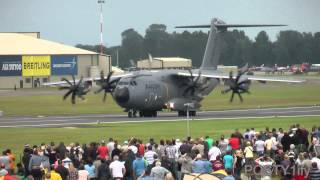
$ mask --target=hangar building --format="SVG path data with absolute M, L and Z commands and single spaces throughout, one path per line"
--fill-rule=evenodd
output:
M 26 88 L 37 87 L 43 83 L 53 81 L 60 81 L 61 77 L 66 77 L 67 79 L 71 79 L 71 75 L 75 75 L 76 78 L 85 77 L 98 77 L 102 69 L 106 74 L 111 70 L 111 57 L 106 55 L 101 55 L 97 53 L 57 43 L 42 39 L 40 39 L 40 33 L 0 33 L 0 88 Z
M 191 59 L 182 58 L 178 57 L 154 57 L 151 62 L 149 59 L 141 60 L 137 62 L 137 68 L 142 69 L 179 69 L 192 68 L 192 63 Z

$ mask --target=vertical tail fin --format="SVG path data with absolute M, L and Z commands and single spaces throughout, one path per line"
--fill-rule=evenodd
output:
M 227 28 L 248 27 L 258 27 L 279 26 L 287 26 L 285 25 L 280 25 L 282 24 L 277 25 L 273 24 L 264 24 L 266 25 L 260 24 L 255 25 L 247 24 L 227 24 L 224 22 L 216 18 L 212 19 L 212 20 L 210 25 L 206 25 L 184 26 L 179 26 L 175 28 L 210 28 L 210 31 L 204 54 L 203 60 L 200 69 L 203 70 L 216 70 L 218 65 L 223 48 L 223 35 L 227 30 Z

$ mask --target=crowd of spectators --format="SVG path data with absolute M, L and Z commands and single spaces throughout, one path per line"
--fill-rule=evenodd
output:
M 242 179 L 259 179 L 268 180 L 276 176 L 283 180 L 300 179 L 320 180 L 320 160 L 317 151 L 319 146 L 320 128 L 314 127 L 309 131 L 298 124 L 291 126 L 286 132 L 282 129 L 271 129 L 267 128 L 263 131 L 257 131 L 253 128 L 246 130 L 243 134 L 237 130 L 227 139 L 223 134 L 220 139 L 215 140 L 209 136 L 193 139 L 189 137 L 184 140 L 177 139 L 156 141 L 152 138 L 146 143 L 139 139 L 133 137 L 121 143 L 111 137 L 107 142 L 103 141 L 86 144 L 72 143 L 66 146 L 62 141 L 57 145 L 53 142 L 47 144 L 33 145 L 25 144 L 20 162 L 16 163 L 16 158 L 10 149 L 5 150 L 0 157 L 0 180 L 14 180 L 19 179 L 38 180 L 42 179 L 49 180 L 106 180 L 113 179 L 144 180 L 182 179 L 189 177 L 199 177 L 203 174 L 209 174 L 217 179 L 227 180 Z

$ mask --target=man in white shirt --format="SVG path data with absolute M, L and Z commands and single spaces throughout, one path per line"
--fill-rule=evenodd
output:
M 109 165 L 111 166 L 109 166 L 111 174 L 114 179 L 118 178 L 122 179 L 126 171 L 124 164 L 125 163 L 123 163 L 119 161 L 119 158 L 116 154 L 113 159 L 115 160 Z
M 154 156 L 158 154 L 157 153 L 153 151 L 152 152 L 152 147 L 150 144 L 148 147 L 148 151 L 146 152 L 144 156 L 149 165 L 152 164 L 153 164 L 154 160 Z
M 313 153 L 311 154 L 312 156 L 311 162 L 314 163 L 314 162 L 318 164 L 317 165 L 318 169 L 320 169 L 320 160 L 316 155 L 316 153 Z
M 109 138 L 109 142 L 107 144 L 107 148 L 109 153 L 109 157 L 111 157 L 111 154 L 114 148 L 115 141 L 114 143 L 113 138 Z
M 261 141 L 261 136 L 259 135 L 258 139 L 255 143 L 255 148 L 258 155 L 261 156 L 264 154 L 265 143 L 262 139 Z
M 213 146 L 212 146 L 208 153 L 208 154 L 210 161 L 215 161 L 217 156 L 220 155 L 221 155 L 221 151 L 220 150 L 217 146 L 218 144 L 217 143 Z

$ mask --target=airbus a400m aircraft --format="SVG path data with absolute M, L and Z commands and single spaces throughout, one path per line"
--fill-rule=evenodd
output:
M 181 26 L 176 28 L 210 28 L 210 31 L 201 67 L 193 70 L 143 70 L 131 72 L 118 76 L 114 76 L 112 71 L 105 77 L 102 71 L 101 77 L 95 79 L 75 80 L 71 82 L 65 79 L 58 83 L 48 83 L 48 85 L 68 85 L 60 88 L 69 90 L 63 97 L 64 100 L 70 95 L 73 104 L 77 96 L 81 98 L 88 92 L 88 88 L 85 84 L 86 81 L 95 81 L 101 87 L 95 93 L 104 92 L 104 101 L 108 92 L 110 93 L 115 101 L 128 113 L 128 117 L 134 117 L 138 115 L 141 117 L 157 117 L 157 111 L 164 109 L 170 109 L 178 112 L 178 116 L 185 116 L 188 110 L 191 116 L 195 116 L 197 110 L 201 107 L 200 102 L 206 96 L 218 85 L 220 80 L 223 79 L 229 88 L 221 92 L 223 93 L 232 92 L 230 102 L 232 102 L 235 94 L 239 96 L 241 102 L 243 99 L 241 93 L 248 93 L 251 80 L 256 80 L 262 82 L 270 81 L 287 82 L 303 82 L 299 80 L 293 80 L 276 77 L 267 77 L 250 75 L 246 75 L 249 66 L 242 67 L 236 76 L 232 74 L 224 74 L 217 71 L 217 67 L 220 58 L 223 38 L 228 28 L 251 27 L 284 26 L 282 25 L 261 25 L 227 24 L 216 18 L 212 20 L 210 25 L 186 26 Z

